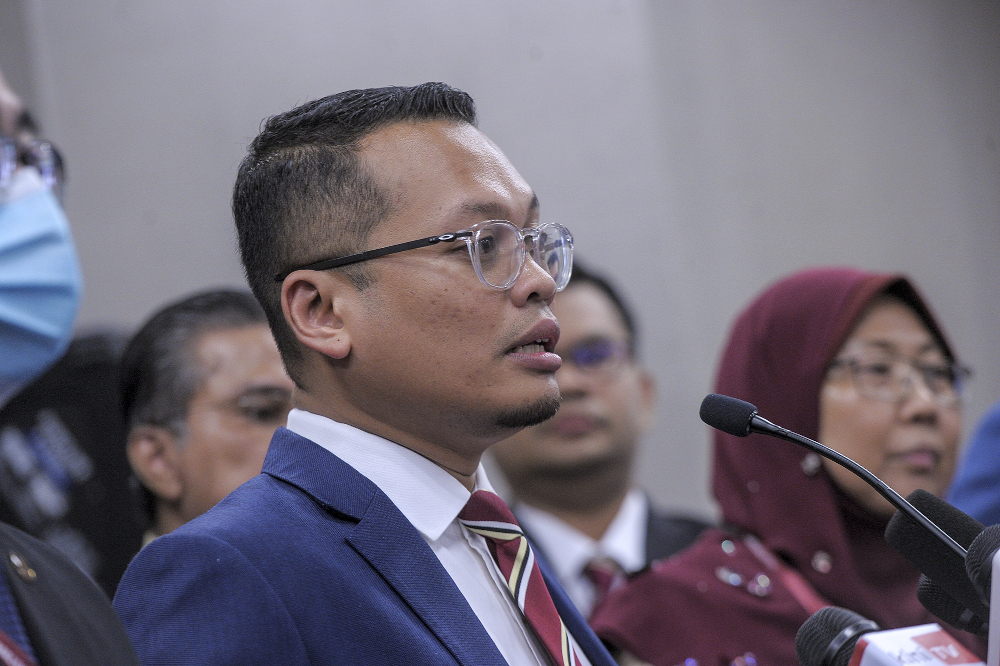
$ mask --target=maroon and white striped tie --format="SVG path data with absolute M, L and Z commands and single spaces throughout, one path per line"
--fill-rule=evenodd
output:
M 556 609 L 526 538 L 509 508 L 499 496 L 489 491 L 479 490 L 474 493 L 457 518 L 470 530 L 484 537 L 514 600 L 556 666 L 579 666 L 580 662 L 574 650 L 570 636 Z

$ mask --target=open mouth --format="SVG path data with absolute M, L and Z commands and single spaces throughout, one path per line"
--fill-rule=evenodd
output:
M 530 354 L 543 353 L 548 351 L 549 338 L 542 338 L 529 343 L 517 346 L 511 349 L 509 353 L 522 354 Z

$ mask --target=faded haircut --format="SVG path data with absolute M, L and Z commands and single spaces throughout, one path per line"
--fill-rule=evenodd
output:
M 281 284 L 274 277 L 282 271 L 331 257 L 346 255 L 361 251 L 373 228 L 393 209 L 388 194 L 379 189 L 375 176 L 366 169 L 360 154 L 361 139 L 391 124 L 406 121 L 445 120 L 476 125 L 475 105 L 470 95 L 442 83 L 426 83 L 411 87 L 390 87 L 347 91 L 307 103 L 266 120 L 238 169 L 232 204 L 242 262 L 250 288 L 262 306 L 290 377 L 299 384 L 299 363 L 303 355 L 295 335 L 284 319 L 280 300 Z M 356 288 L 362 289 L 370 284 L 370 277 L 362 265 L 343 269 Z

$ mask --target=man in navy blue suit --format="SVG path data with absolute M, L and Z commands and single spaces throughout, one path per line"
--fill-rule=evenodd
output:
M 261 473 L 202 516 L 148 545 L 129 566 L 114 601 L 144 664 L 514 664 L 609 665 L 613 662 L 558 586 L 535 559 L 505 506 L 494 496 L 479 459 L 492 444 L 554 415 L 561 397 L 554 376 L 562 360 L 552 352 L 560 331 L 549 305 L 569 279 L 573 239 L 563 226 L 542 221 L 535 194 L 498 148 L 478 130 L 471 97 L 441 83 L 411 87 L 350 91 L 308 103 L 268 120 L 239 168 L 233 202 L 242 258 L 251 287 L 265 311 L 296 392 L 287 428 L 276 431 Z

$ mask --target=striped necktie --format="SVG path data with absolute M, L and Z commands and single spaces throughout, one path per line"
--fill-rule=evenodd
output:
M 526 538 L 509 508 L 499 496 L 489 491 L 477 490 L 472 496 L 457 518 L 468 529 L 484 537 L 512 596 L 529 625 L 538 637 L 556 666 L 579 666 L 580 662 L 576 654 L 568 631 L 559 615 L 550 595 Z

